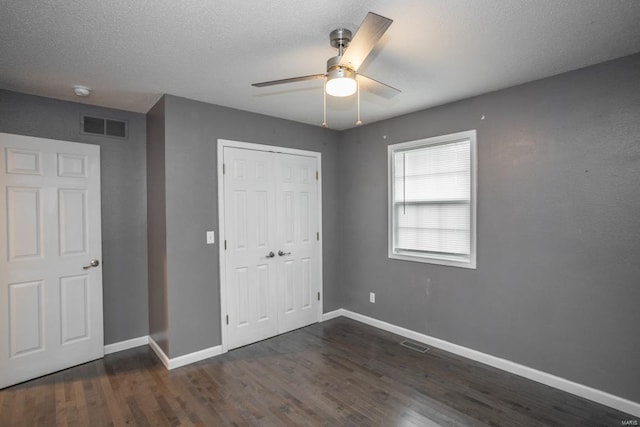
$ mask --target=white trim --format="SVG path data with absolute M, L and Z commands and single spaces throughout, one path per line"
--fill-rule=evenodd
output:
M 118 342 L 110 344 L 104 346 L 104 353 L 105 355 L 129 349 L 149 344 L 149 336 L 143 336 L 131 339 Z
M 152 337 L 149 337 L 149 345 L 158 357 L 167 370 L 171 370 L 222 354 L 222 346 L 216 346 L 190 353 L 185 355 L 170 359 L 159 346 Z
M 342 309 L 338 309 L 330 312 L 324 313 L 323 312 L 322 319 L 323 322 L 329 320 L 336 318 L 341 316 L 348 317 L 346 314 L 346 310 Z
M 224 176 L 223 172 L 224 156 L 224 148 L 228 147 L 288 154 L 312 157 L 316 159 L 318 171 L 318 230 L 320 238 L 318 242 L 319 282 L 319 290 L 321 297 L 318 306 L 317 319 L 319 323 L 323 318 L 323 303 L 324 297 L 323 274 L 323 241 L 322 216 L 322 181 L 323 177 L 321 159 L 323 155 L 319 152 L 261 144 L 221 139 L 217 139 L 217 168 L 218 190 L 218 224 L 219 266 L 220 300 L 221 353 L 228 352 L 226 320 L 227 310 L 226 284 L 225 257 L 224 242 L 226 238 L 224 231 L 225 220 L 224 215 Z
M 322 157 L 320 152 L 318 152 L 313 155 L 316 157 L 318 178 L 317 179 L 318 215 L 318 231 L 319 235 L 318 244 L 318 261 L 319 265 L 318 274 L 320 298 L 318 302 L 317 321 L 321 323 L 323 316 L 324 286 L 323 285 L 323 243 L 324 237 L 323 232 L 322 209 L 322 184 L 323 180 L 322 165 L 321 161 Z
M 223 353 L 228 351 L 227 344 L 227 330 L 226 325 L 227 305 L 226 286 L 224 280 L 226 274 L 224 248 L 226 237 L 224 231 L 225 220 L 224 213 L 224 175 L 223 171 L 224 163 L 224 148 L 226 140 L 218 139 L 217 150 L 217 171 L 218 193 L 218 228 L 219 276 L 220 308 L 221 349 Z
M 635 402 L 541 371 L 504 359 L 475 350 L 437 338 L 433 337 L 344 309 L 340 309 L 323 314 L 323 320 L 328 320 L 336 317 L 343 316 L 398 335 L 471 359 L 502 370 L 590 400 L 632 415 L 640 417 L 640 403 Z
M 167 369 L 170 370 L 177 368 L 200 361 L 209 358 L 222 354 L 222 348 L 219 344 L 218 346 L 211 347 L 188 354 L 174 358 L 168 360 L 168 365 Z
M 218 145 L 219 153 L 220 155 L 221 146 L 225 147 L 229 147 L 260 151 L 306 156 L 313 157 L 318 157 L 320 153 L 312 151 L 277 146 L 254 143 L 222 139 L 218 139 Z

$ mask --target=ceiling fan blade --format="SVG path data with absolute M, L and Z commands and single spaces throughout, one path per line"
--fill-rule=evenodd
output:
M 394 20 L 369 12 L 356 32 L 340 60 L 339 65 L 351 68 L 356 71 L 361 65 Z
M 360 86 L 360 90 L 366 90 L 376 95 L 389 99 L 402 92 L 400 90 L 393 87 L 380 82 L 376 80 L 358 73 L 358 79 Z
M 256 83 L 252 84 L 252 86 L 257 87 L 261 87 L 277 85 L 282 84 L 292 83 L 301 81 L 310 80 L 321 79 L 325 77 L 325 74 L 317 74 L 313 75 L 310 75 L 291 78 L 276 80 L 264 82 Z

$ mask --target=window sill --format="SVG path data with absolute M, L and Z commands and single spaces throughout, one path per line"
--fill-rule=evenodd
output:
M 406 253 L 392 253 L 394 252 L 388 254 L 388 258 L 393 259 L 431 264 L 471 269 L 476 269 L 476 264 L 475 259 L 469 259 L 464 257 L 446 256 L 424 256 Z

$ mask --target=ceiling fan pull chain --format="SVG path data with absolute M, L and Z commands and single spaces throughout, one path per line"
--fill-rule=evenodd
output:
M 357 126 L 361 125 L 362 123 L 361 119 L 360 118 L 360 82 L 358 78 L 356 78 L 357 104 L 357 120 L 355 124 Z
M 323 100 L 323 118 L 322 127 L 327 128 L 326 111 L 326 84 L 327 80 L 325 76 L 324 81 Z

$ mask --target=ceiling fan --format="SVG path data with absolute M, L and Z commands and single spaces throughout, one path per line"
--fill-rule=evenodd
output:
M 326 94 L 338 97 L 346 97 L 358 92 L 358 117 L 356 125 L 362 124 L 359 117 L 359 96 L 360 86 L 375 94 L 389 99 L 401 91 L 357 72 L 357 71 L 391 24 L 392 20 L 377 14 L 369 12 L 354 35 L 348 29 L 342 28 L 334 30 L 330 33 L 330 45 L 338 49 L 338 55 L 327 60 L 327 73 L 295 77 L 251 84 L 255 87 L 261 87 L 292 83 L 306 80 L 325 79 L 325 119 L 322 126 L 326 127 Z

